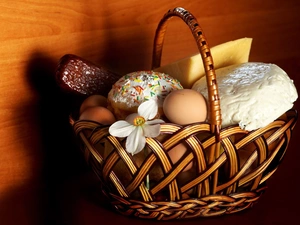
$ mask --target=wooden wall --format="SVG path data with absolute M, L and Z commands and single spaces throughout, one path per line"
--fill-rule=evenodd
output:
M 68 53 L 77 55 L 122 74 L 142 69 L 150 69 L 153 38 L 157 24 L 167 10 L 174 7 L 181 6 L 193 13 L 204 30 L 210 46 L 243 37 L 253 37 L 253 43 L 249 60 L 276 63 L 288 72 L 299 86 L 300 56 L 299 46 L 300 34 L 300 0 L 233 0 L 227 1 L 213 0 L 199 1 L 177 0 L 154 0 L 150 1 L 130 0 L 65 0 L 46 0 L 16 1 L 2 0 L 0 4 L 0 150 L 0 220 L 2 225 L 15 224 L 63 224 L 66 211 L 64 207 L 72 205 L 75 201 L 69 193 L 75 190 L 81 191 L 82 184 L 78 180 L 85 180 L 81 175 L 88 170 L 76 148 L 72 143 L 72 135 L 68 122 L 68 116 L 70 103 L 55 85 L 53 75 L 59 58 Z M 169 24 L 163 54 L 163 64 L 197 53 L 196 45 L 190 32 L 183 22 L 176 18 Z M 76 214 L 81 214 L 78 208 Z M 295 134 L 299 137 L 299 132 Z

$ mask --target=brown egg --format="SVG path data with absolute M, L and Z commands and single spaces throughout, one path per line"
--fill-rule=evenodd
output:
M 165 116 L 172 122 L 178 124 L 184 125 L 196 122 L 202 122 L 206 120 L 207 114 L 207 108 L 206 101 L 202 94 L 194 90 L 190 89 L 182 89 L 178 90 L 175 90 L 168 94 L 163 103 L 163 108 Z
M 85 99 L 82 103 L 80 107 L 79 113 L 82 114 L 83 111 L 89 107 L 100 106 L 107 107 L 107 98 L 101 95 L 91 95 Z
M 184 155 L 187 150 L 187 147 L 182 143 L 179 144 L 171 149 L 168 153 L 168 154 L 170 157 L 172 162 L 175 163 Z M 193 163 L 192 162 L 188 164 L 183 170 L 184 171 L 186 171 L 192 168 Z
M 85 109 L 82 113 L 79 118 L 81 120 L 90 120 L 98 122 L 104 125 L 109 125 L 115 122 L 116 121 L 115 117 L 111 111 L 104 107 L 100 106 L 97 106 L 93 107 L 89 107 Z

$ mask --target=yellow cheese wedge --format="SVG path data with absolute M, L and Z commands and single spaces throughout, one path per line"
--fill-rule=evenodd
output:
M 213 58 L 214 66 L 215 69 L 235 64 L 243 63 L 248 61 L 252 42 L 252 38 L 241 38 L 236 40 L 231 41 L 220 44 L 211 48 L 211 54 Z M 194 83 L 203 76 L 205 75 L 204 67 L 202 62 L 201 53 L 188 57 L 160 67 L 153 70 L 160 72 L 166 73 L 179 80 L 184 88 L 191 88 Z

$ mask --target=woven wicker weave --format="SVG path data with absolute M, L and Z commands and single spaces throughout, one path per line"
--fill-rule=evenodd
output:
M 102 126 L 96 122 L 80 120 L 71 117 L 70 121 L 78 138 L 86 160 L 97 175 L 103 187 L 103 191 L 117 211 L 125 215 L 158 220 L 164 220 L 223 215 L 237 212 L 250 207 L 258 200 L 266 188 L 266 180 L 271 177 L 278 167 L 286 151 L 297 119 L 296 110 L 289 110 L 280 118 L 263 128 L 250 132 L 240 129 L 239 125 L 221 128 L 221 116 L 218 92 L 212 57 L 204 34 L 194 16 L 183 8 L 176 8 L 167 12 L 159 23 L 154 40 L 153 63 L 153 68 L 158 68 L 160 64 L 164 38 L 168 21 L 175 16 L 181 18 L 189 27 L 193 34 L 201 54 L 206 72 L 207 82 L 210 97 L 209 101 L 211 114 L 209 123 L 196 123 L 185 126 L 167 123 L 161 125 L 161 135 L 157 138 L 146 138 L 146 153 L 138 156 L 132 156 L 126 152 L 124 146 L 125 140 L 109 135 L 107 126 Z M 168 155 L 168 151 L 180 143 L 185 143 L 188 147 L 187 151 L 177 163 L 173 164 Z M 193 168 L 184 172 L 184 168 L 193 161 Z M 148 179 L 151 185 L 145 184 Z

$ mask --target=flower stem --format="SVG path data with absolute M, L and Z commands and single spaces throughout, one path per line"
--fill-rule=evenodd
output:
M 146 187 L 149 191 L 150 188 L 150 185 L 149 174 L 147 174 L 146 181 Z
M 147 174 L 146 179 L 146 187 L 149 191 L 150 187 L 150 179 L 149 174 Z M 148 149 L 144 148 L 144 153 L 146 159 L 147 156 L 147 150 Z

